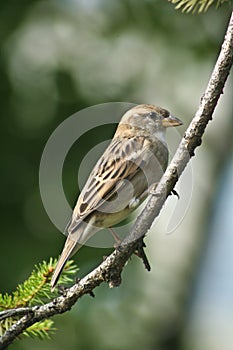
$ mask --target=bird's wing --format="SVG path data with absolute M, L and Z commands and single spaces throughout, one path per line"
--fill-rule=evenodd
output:
M 104 153 L 95 166 L 78 198 L 70 223 L 67 228 L 69 232 L 74 232 L 77 225 L 93 211 L 98 209 L 106 200 L 110 201 L 116 194 L 125 181 L 121 180 L 131 180 L 140 171 L 144 161 L 145 148 L 143 144 L 145 139 L 141 137 L 140 139 L 135 137 L 130 139 L 126 138 L 122 140 L 114 139 Z

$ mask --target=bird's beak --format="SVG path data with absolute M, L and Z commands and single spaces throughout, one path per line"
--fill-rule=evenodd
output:
M 178 126 L 183 124 L 183 122 L 179 119 L 178 118 L 171 115 L 168 117 L 163 119 L 162 122 L 163 127 L 173 127 Z

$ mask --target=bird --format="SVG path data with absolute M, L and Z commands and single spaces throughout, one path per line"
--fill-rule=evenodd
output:
M 78 198 L 71 217 L 66 229 L 67 237 L 65 244 L 52 276 L 51 281 L 51 288 L 53 291 L 68 259 L 72 257 L 87 241 L 91 237 L 103 228 L 111 228 L 116 224 L 128 217 L 149 195 L 151 186 L 156 186 L 166 169 L 168 162 L 168 147 L 166 141 L 166 129 L 169 127 L 175 127 L 183 124 L 181 120 L 171 115 L 169 111 L 163 108 L 150 104 L 139 104 L 128 110 L 124 114 L 121 119 L 111 142 L 98 161 L 91 172 Z

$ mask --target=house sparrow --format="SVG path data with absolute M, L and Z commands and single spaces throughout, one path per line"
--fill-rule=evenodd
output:
M 103 228 L 111 227 L 125 219 L 129 214 L 139 206 L 148 195 L 150 186 L 159 182 L 167 166 L 168 160 L 168 150 L 165 138 L 165 132 L 167 127 L 179 126 L 183 123 L 177 118 L 173 117 L 166 109 L 152 105 L 142 104 L 134 107 L 126 112 L 123 116 L 119 124 L 115 134 L 110 144 L 93 169 L 83 189 L 80 194 L 76 204 L 70 221 L 67 227 L 68 236 L 63 250 L 52 277 L 51 283 L 52 291 L 55 286 L 67 260 L 78 251 L 78 250 L 90 237 Z

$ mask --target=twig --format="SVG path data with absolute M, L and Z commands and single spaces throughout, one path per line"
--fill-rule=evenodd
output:
M 0 321 L 4 320 L 5 319 L 10 317 L 21 316 L 26 314 L 31 311 L 31 308 L 29 307 L 20 307 L 22 308 L 11 309 L 5 310 L 0 312 Z
M 4 349 L 10 344 L 25 330 L 34 323 L 45 319 L 57 314 L 63 313 L 70 309 L 81 296 L 85 294 L 90 294 L 92 290 L 104 282 L 108 282 L 110 287 L 118 286 L 121 282 L 121 273 L 125 264 L 137 247 L 140 240 L 147 232 L 150 228 L 155 218 L 159 213 L 167 197 L 174 187 L 179 177 L 194 154 L 194 150 L 200 145 L 206 126 L 211 119 L 218 100 L 223 91 L 224 86 L 233 62 L 233 14 L 232 14 L 218 59 L 205 92 L 201 99 L 200 105 L 179 146 L 176 153 L 157 187 L 155 192 L 150 197 L 146 206 L 136 221 L 128 237 L 121 242 L 120 249 L 116 250 L 100 265 L 76 284 L 65 291 L 63 295 L 56 298 L 45 305 L 33 307 L 9 329 L 5 333 L 0 339 L 0 349 Z

